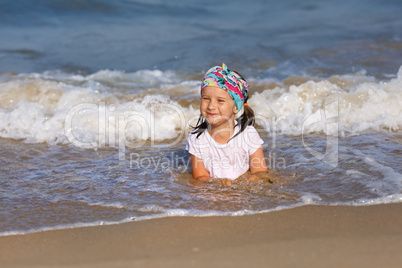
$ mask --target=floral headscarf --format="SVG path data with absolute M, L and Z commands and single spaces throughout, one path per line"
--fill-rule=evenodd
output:
M 248 85 L 245 79 L 241 75 L 234 71 L 228 70 L 226 65 L 222 63 L 222 67 L 218 66 L 213 67 L 207 71 L 203 78 L 201 86 L 201 94 L 204 87 L 211 86 L 218 87 L 228 92 L 234 101 L 239 112 L 248 96 Z

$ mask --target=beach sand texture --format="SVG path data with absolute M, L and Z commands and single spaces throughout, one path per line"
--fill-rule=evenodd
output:
M 366 267 L 402 267 L 402 204 L 392 204 L 356 207 L 350 206 L 320 206 L 310 205 L 279 211 L 253 215 L 230 217 L 176 217 L 156 219 L 114 225 L 56 230 L 0 237 L 0 267 L 180 267 Z

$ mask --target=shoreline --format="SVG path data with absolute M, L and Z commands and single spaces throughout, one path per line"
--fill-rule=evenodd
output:
M 14 235 L 0 237 L 0 267 L 168 267 L 203 267 L 207 266 L 256 267 L 344 267 L 402 267 L 402 257 L 400 251 L 402 243 L 402 203 L 366 206 L 333 206 L 309 205 L 283 210 L 244 216 L 169 217 L 109 225 L 61 229 Z

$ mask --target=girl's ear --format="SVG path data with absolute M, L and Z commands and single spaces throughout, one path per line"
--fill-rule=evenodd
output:
M 238 112 L 237 106 L 235 104 L 233 110 L 234 114 L 237 114 Z

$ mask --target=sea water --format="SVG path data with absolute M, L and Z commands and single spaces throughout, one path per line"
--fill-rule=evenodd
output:
M 284 209 L 307 204 L 340 205 L 364 205 L 402 202 L 402 131 L 402 22 L 400 1 L 246 1 L 112 1 L 0 1 L 0 235 L 76 226 L 96 225 L 171 216 L 245 215 Z M 222 62 L 246 76 L 250 86 L 249 106 L 256 112 L 256 128 L 265 142 L 264 153 L 268 165 L 275 173 L 270 180 L 253 183 L 238 182 L 229 187 L 216 183 L 205 183 L 192 180 L 188 154 L 185 148 L 187 135 L 199 117 L 199 90 L 201 77 L 207 69 Z

